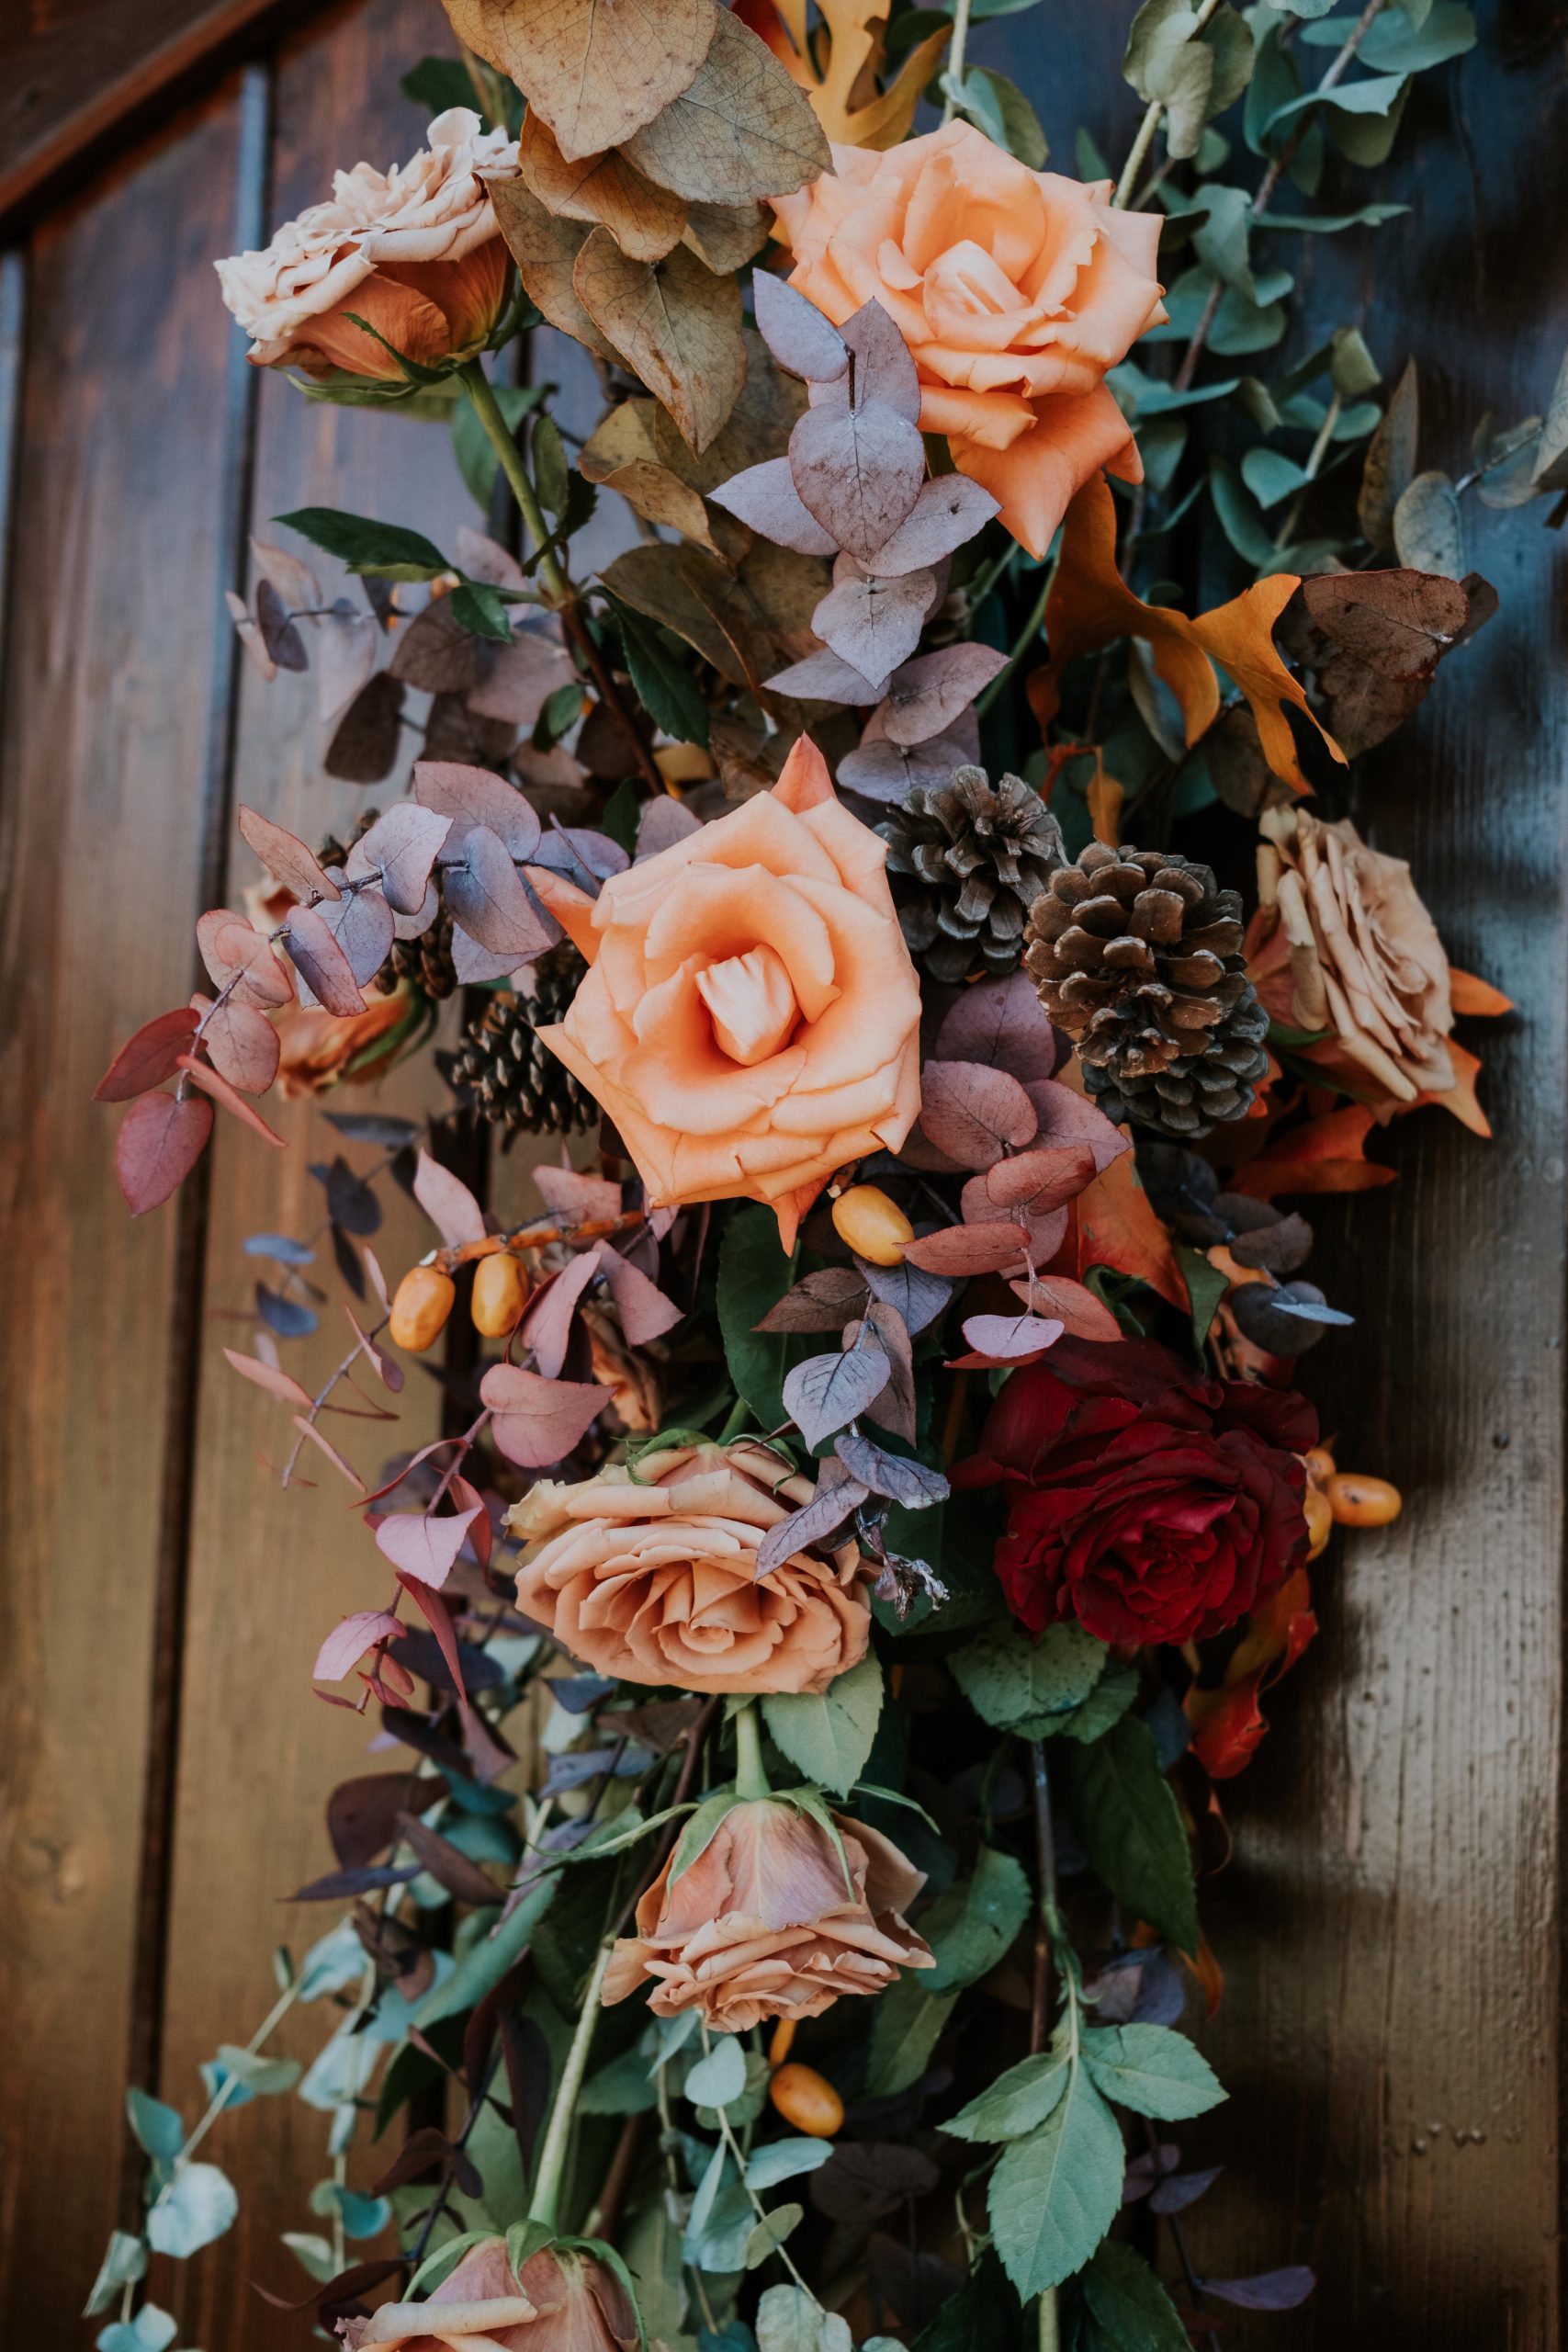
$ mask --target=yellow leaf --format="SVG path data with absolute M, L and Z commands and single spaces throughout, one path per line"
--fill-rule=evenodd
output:
M 815 41 L 807 40 L 807 0 L 739 0 L 735 12 L 763 39 L 809 99 L 824 132 L 834 142 L 879 150 L 894 147 L 909 133 L 919 100 L 948 44 L 950 28 L 939 28 L 915 48 L 886 88 L 880 86 L 888 0 L 818 0 L 819 25 Z
M 1119 845 L 1119 819 L 1125 794 L 1123 786 L 1105 770 L 1102 751 L 1095 746 L 1095 774 L 1087 789 L 1086 797 L 1096 842 L 1113 849 Z

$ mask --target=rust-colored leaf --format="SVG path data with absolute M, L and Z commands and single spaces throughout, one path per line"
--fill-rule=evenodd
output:
M 1145 1281 L 1171 1304 L 1185 1311 L 1190 1302 L 1168 1235 L 1138 1181 L 1131 1153 L 1115 1158 L 1066 1208 L 1067 1236 L 1048 1271 L 1077 1281 L 1096 1264 Z
M 1271 1199 L 1281 1193 L 1348 1193 L 1376 1188 L 1395 1182 L 1395 1170 L 1367 1159 L 1365 1147 L 1376 1119 L 1371 1107 L 1353 1103 L 1291 1127 L 1271 1138 L 1268 1149 L 1232 1177 L 1232 1189 L 1256 1198 Z
M 521 180 L 495 182 L 491 193 L 502 235 L 516 264 L 524 289 L 549 322 L 603 359 L 615 363 L 620 355 L 592 322 L 574 289 L 573 276 L 576 261 L 590 232 L 586 225 L 552 213 Z
M 887 0 L 818 0 L 819 25 L 808 30 L 807 0 L 737 0 L 736 13 L 764 39 L 807 96 L 825 132 L 833 142 L 882 150 L 895 146 L 909 134 L 921 96 L 936 72 L 950 37 L 945 24 L 926 34 L 884 86 Z
M 179 1067 L 191 1081 L 228 1110 L 264 1140 L 279 1149 L 284 1148 L 283 1140 L 220 1072 L 189 1055 L 181 1055 Z
M 115 1153 L 116 1174 L 122 1193 L 134 1215 L 142 1215 L 170 1197 L 195 1164 L 211 1132 L 214 1114 L 210 1102 L 189 1094 L 181 1099 L 166 1092 L 144 1093 L 130 1103 L 118 1133 Z
M 203 1033 L 203 1042 L 216 1069 L 234 1087 L 254 1096 L 266 1092 L 276 1075 L 280 1056 L 278 1031 L 260 1010 L 230 1000 L 209 1013 Z
M 162 1084 L 175 1074 L 181 1054 L 186 1051 L 199 1018 L 196 1008 L 179 1006 L 142 1025 L 121 1046 L 95 1091 L 94 1099 L 102 1102 L 127 1102 Z

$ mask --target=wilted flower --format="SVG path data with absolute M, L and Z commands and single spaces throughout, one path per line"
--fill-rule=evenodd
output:
M 757 1548 L 769 1529 L 810 1498 L 814 1487 L 765 1446 L 743 1441 L 726 1446 L 681 1447 L 644 1456 L 635 1471 L 619 1464 L 577 1485 L 541 1480 L 510 1515 L 509 1524 L 526 1545 L 517 1575 L 518 1605 L 577 1658 L 598 1673 L 641 1683 L 721 1693 L 821 1691 L 866 1654 L 870 1618 L 858 1548 L 852 1540 L 827 1558 L 802 1549 L 763 1576 L 757 1573 Z
M 216 263 L 225 303 L 254 341 L 250 357 L 257 365 L 295 367 L 318 379 L 341 371 L 395 384 L 405 380 L 395 352 L 424 366 L 469 357 L 484 347 L 503 313 L 509 265 L 487 183 L 516 175 L 516 144 L 501 130 L 485 132 L 472 109 L 454 107 L 430 122 L 427 147 L 384 175 L 364 162 L 334 175 L 333 198 L 306 210 L 277 231 L 268 247 Z
M 286 1098 L 320 1093 L 340 1083 L 366 1083 L 382 1076 L 398 1053 L 417 1010 L 412 991 L 401 981 L 389 994 L 367 993 L 365 1011 L 353 1015 L 335 1015 L 319 1007 L 285 1012 L 276 1022 L 281 1048 L 277 1079 Z
M 886 1838 L 862 1824 L 834 1815 L 843 1855 L 820 1822 L 782 1801 L 738 1801 L 693 1862 L 672 1878 L 674 1857 L 637 1906 L 637 1935 L 615 1943 L 604 1988 L 606 2004 L 623 1999 L 651 1979 L 649 2007 L 666 2016 L 694 2006 L 716 2030 L 739 2033 L 771 2017 L 815 2017 L 844 1995 L 879 1995 L 901 1969 L 934 1966 L 934 1955 L 901 1915 L 924 1884 L 924 1877 Z
M 516 2275 L 507 2262 L 504 2241 L 498 2236 L 472 2247 L 426 2301 L 386 2303 L 367 2320 L 348 2322 L 342 2330 L 348 2352 L 630 2352 L 639 2340 L 636 2318 L 626 2292 L 609 2271 L 584 2256 L 547 2249 L 532 2256 Z

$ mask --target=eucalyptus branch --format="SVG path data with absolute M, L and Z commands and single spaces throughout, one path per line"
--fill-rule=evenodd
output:
M 1148 104 L 1111 199 L 1113 207 L 1123 208 L 1128 205 L 1136 178 L 1156 133 L 1161 116 L 1166 110 L 1166 100 L 1155 99 Z M 1188 39 L 1195 39 L 1217 12 L 1222 0 L 1202 0 Z
M 962 86 L 971 12 L 971 0 L 954 0 L 953 27 L 949 44 L 947 64 L 944 75 L 945 93 L 942 118 L 943 125 L 952 120 L 955 107 L 954 92 Z

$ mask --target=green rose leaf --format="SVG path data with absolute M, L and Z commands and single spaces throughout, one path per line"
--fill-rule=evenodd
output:
M 921 1917 L 919 1928 L 936 1954 L 937 1968 L 922 1974 L 922 1989 L 939 1995 L 972 1984 L 999 1962 L 1028 1918 L 1032 1903 L 1029 1875 L 1015 1859 L 988 1848 L 980 1849 L 973 1876 L 951 1885 Z
M 981 2094 L 940 2128 L 948 2134 L 971 2142 L 992 2143 L 1020 2139 L 1043 2125 L 1066 2089 L 1069 2070 L 1066 2053 L 1059 2045 L 1051 2050 L 1032 2055 L 1005 2071 Z
M 763 1719 L 771 1737 L 808 1780 L 846 1796 L 863 1769 L 873 1746 L 883 1703 L 883 1668 L 874 1653 L 870 1653 L 821 1693 L 777 1693 L 765 1696 L 761 1702 Z
M 1131 2023 L 1115 2027 L 1089 2029 L 1083 2035 L 1084 2060 L 1096 2085 L 1108 2099 L 1142 2114 L 1167 2121 L 1201 2115 L 1227 2097 L 1206 2060 L 1185 2036 L 1167 2027 L 1145 2023 Z
M 1078 1829 L 1095 1872 L 1116 1898 L 1190 1957 L 1198 1951 L 1198 1928 L 1194 1872 L 1189 1841 L 1173 1792 L 1160 1773 L 1154 1736 L 1143 1721 L 1127 1714 L 1090 1746 L 1068 1748 L 1070 1798 Z
M 1037 1642 L 1031 1642 L 1011 1621 L 987 1629 L 955 1654 L 951 1668 L 967 1699 L 986 1723 L 1032 1740 L 1056 1729 L 1059 1720 L 1086 1698 L 1106 1665 L 1107 1648 L 1074 1622 L 1049 1626 Z
M 1081 2269 L 1108 2231 L 1120 2207 L 1124 2162 L 1122 2141 L 1113 2115 L 1081 2066 L 1071 2068 L 1064 2095 L 1040 2127 L 1007 2147 L 990 2180 L 988 2209 L 997 2253 L 1020 2296 L 1027 2301 Z

